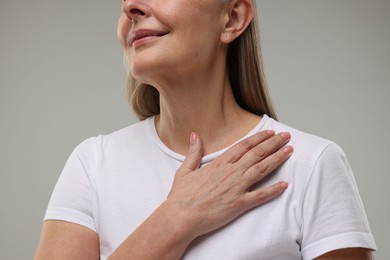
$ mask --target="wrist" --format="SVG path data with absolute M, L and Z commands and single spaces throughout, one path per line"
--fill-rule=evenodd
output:
M 200 236 L 198 228 L 196 222 L 194 218 L 194 214 L 186 210 L 177 203 L 168 199 L 160 205 L 159 210 L 161 211 L 160 213 L 167 221 L 172 239 L 173 242 L 174 240 L 177 244 L 182 242 L 190 244 L 196 237 Z

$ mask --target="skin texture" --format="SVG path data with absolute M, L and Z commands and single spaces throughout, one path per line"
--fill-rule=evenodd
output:
M 178 75 L 193 73 L 197 70 L 207 71 L 214 66 L 215 61 L 209 58 L 216 54 L 216 48 L 219 48 L 219 39 L 222 28 L 222 20 L 220 13 L 223 6 L 218 1 L 200 0 L 187 0 L 183 1 L 126 1 L 124 4 L 125 12 L 121 15 L 118 28 L 118 35 L 121 43 L 125 51 L 130 71 L 138 80 L 155 86 L 169 83 L 169 88 L 172 88 L 170 81 L 178 77 Z M 168 33 L 166 35 L 141 47 L 132 48 L 128 41 L 129 33 L 140 29 L 151 29 Z M 132 15 L 132 19 L 128 19 L 128 15 Z M 144 15 L 138 15 L 142 12 Z M 133 11 L 137 9 L 140 11 Z
M 87 260 L 92 259 L 100 259 L 99 250 L 99 239 L 97 233 L 83 226 L 68 222 L 50 220 L 52 221 L 45 221 L 43 227 L 36 254 L 34 259 L 55 259 L 59 260 L 76 259 L 83 259 Z
M 197 132 L 201 137 L 204 144 L 204 153 L 208 154 L 230 145 L 244 136 L 259 122 L 260 118 L 241 109 L 236 103 L 232 94 L 226 67 L 226 54 L 228 44 L 240 35 L 245 29 L 253 17 L 253 9 L 249 1 L 240 1 L 223 5 L 218 1 L 213 0 L 155 1 L 126 1 L 124 5 L 124 12 L 120 19 L 118 27 L 119 38 L 124 50 L 131 74 L 138 80 L 152 85 L 158 89 L 160 93 L 161 114 L 157 117 L 156 124 L 159 135 L 163 142 L 174 151 L 185 155 L 188 149 L 188 139 L 191 132 Z M 131 32 L 145 28 L 168 32 L 165 36 L 149 42 L 137 48 L 133 48 L 128 41 Z
M 188 155 L 177 172 L 168 197 L 113 253 L 109 259 L 179 259 L 193 240 L 202 235 L 215 230 L 231 221 L 253 207 L 257 207 L 274 198 L 281 195 L 288 185 L 285 181 L 252 191 L 253 184 L 260 182 L 277 167 L 289 158 L 293 152 L 293 148 L 287 145 L 290 138 L 288 133 L 261 132 L 244 140 L 233 146 L 219 157 L 204 167 L 198 169 L 202 156 L 233 144 L 244 136 L 259 122 L 260 118 L 241 109 L 236 103 L 232 94 L 226 67 L 226 58 L 227 46 L 243 32 L 253 17 L 253 8 L 251 0 L 233 0 L 225 4 L 215 0 L 125 0 L 123 4 L 123 11 L 118 24 L 118 36 L 125 53 L 131 74 L 139 81 L 152 85 L 160 92 L 161 113 L 156 119 L 156 129 L 162 141 L 171 149 L 179 153 Z M 94 231 L 79 225 L 62 221 L 45 221 L 35 259 L 99 259 L 99 237 Z M 368 251 L 361 249 L 341 249 L 327 254 L 317 259 L 370 259 Z M 131 44 L 131 34 L 141 29 L 151 29 L 166 34 L 161 37 L 153 37 Z

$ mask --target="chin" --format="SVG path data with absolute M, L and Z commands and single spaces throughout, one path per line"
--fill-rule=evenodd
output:
M 137 80 L 138 82 L 150 85 L 154 85 L 157 80 L 158 76 L 159 73 L 151 65 L 147 66 L 147 64 L 142 64 L 142 65 L 130 67 L 129 71 L 133 78 Z
M 159 58 L 150 58 L 142 57 L 142 59 L 136 59 L 129 64 L 129 71 L 131 74 L 137 81 L 142 82 L 149 84 L 149 82 L 155 82 L 156 79 L 159 78 L 159 74 L 163 78 L 170 77 L 171 73 L 173 77 L 177 77 L 177 71 L 179 70 L 180 66 L 175 65 L 177 62 L 168 61 L 168 57 L 157 59 Z M 183 63 L 178 63 L 181 64 Z

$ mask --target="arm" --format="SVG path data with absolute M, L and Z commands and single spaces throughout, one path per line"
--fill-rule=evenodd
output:
M 56 259 L 59 260 L 76 259 L 74 260 L 81 259 L 91 260 L 100 258 L 99 251 L 99 239 L 97 234 L 90 229 L 80 225 L 68 222 L 48 220 L 44 222 L 39 244 L 38 245 L 36 254 L 34 260 Z
M 201 141 L 197 135 L 192 135 L 189 153 L 182 165 L 177 172 L 171 191 L 166 201 L 143 222 L 113 253 L 109 259 L 174 259 L 180 259 L 188 246 L 195 238 L 224 226 L 247 210 L 260 205 L 282 193 L 287 187 L 286 183 L 277 183 L 271 186 L 255 190 L 249 188 L 259 182 L 287 159 L 292 153 L 292 147 L 283 147 L 289 140 L 289 135 L 277 135 L 269 131 L 265 131 L 241 141 L 208 165 L 199 169 L 200 162 L 203 154 Z M 60 221 L 45 221 L 40 244 L 37 252 L 36 259 L 58 259 L 64 255 L 64 259 L 99 259 L 98 235 L 92 230 L 78 225 Z
M 110 259 L 121 259 L 125 258 L 132 259 L 179 259 L 191 241 L 191 237 L 186 234 L 185 227 L 181 226 L 177 221 L 177 213 L 174 209 L 170 209 L 166 204 L 162 204 L 134 233 L 130 235 L 126 241 L 114 252 Z M 99 238 L 97 233 L 90 229 L 80 225 L 73 223 L 62 221 L 48 220 L 44 222 L 40 240 L 34 260 L 56 259 L 61 260 L 75 259 L 73 260 L 95 260 L 100 259 L 99 248 Z
M 335 250 L 327 253 L 315 259 L 320 260 L 371 260 L 375 259 L 373 257 L 372 250 L 367 249 L 363 248 L 345 248 L 343 249 Z

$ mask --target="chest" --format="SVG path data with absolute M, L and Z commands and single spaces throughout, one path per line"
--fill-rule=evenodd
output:
M 126 167 L 111 167 L 107 165 L 103 166 L 104 171 L 97 175 L 95 182 L 94 215 L 100 239 L 100 245 L 102 260 L 107 257 L 164 201 L 170 190 L 176 170 L 180 166 L 180 162 L 159 158 L 155 158 L 154 162 L 135 163 Z M 297 207 L 291 198 L 292 194 L 287 191 L 282 196 L 248 212 L 221 229 L 199 238 L 191 244 L 183 258 L 187 260 L 203 259 L 301 259 L 299 248 L 300 228 L 296 219 L 296 213 Z

